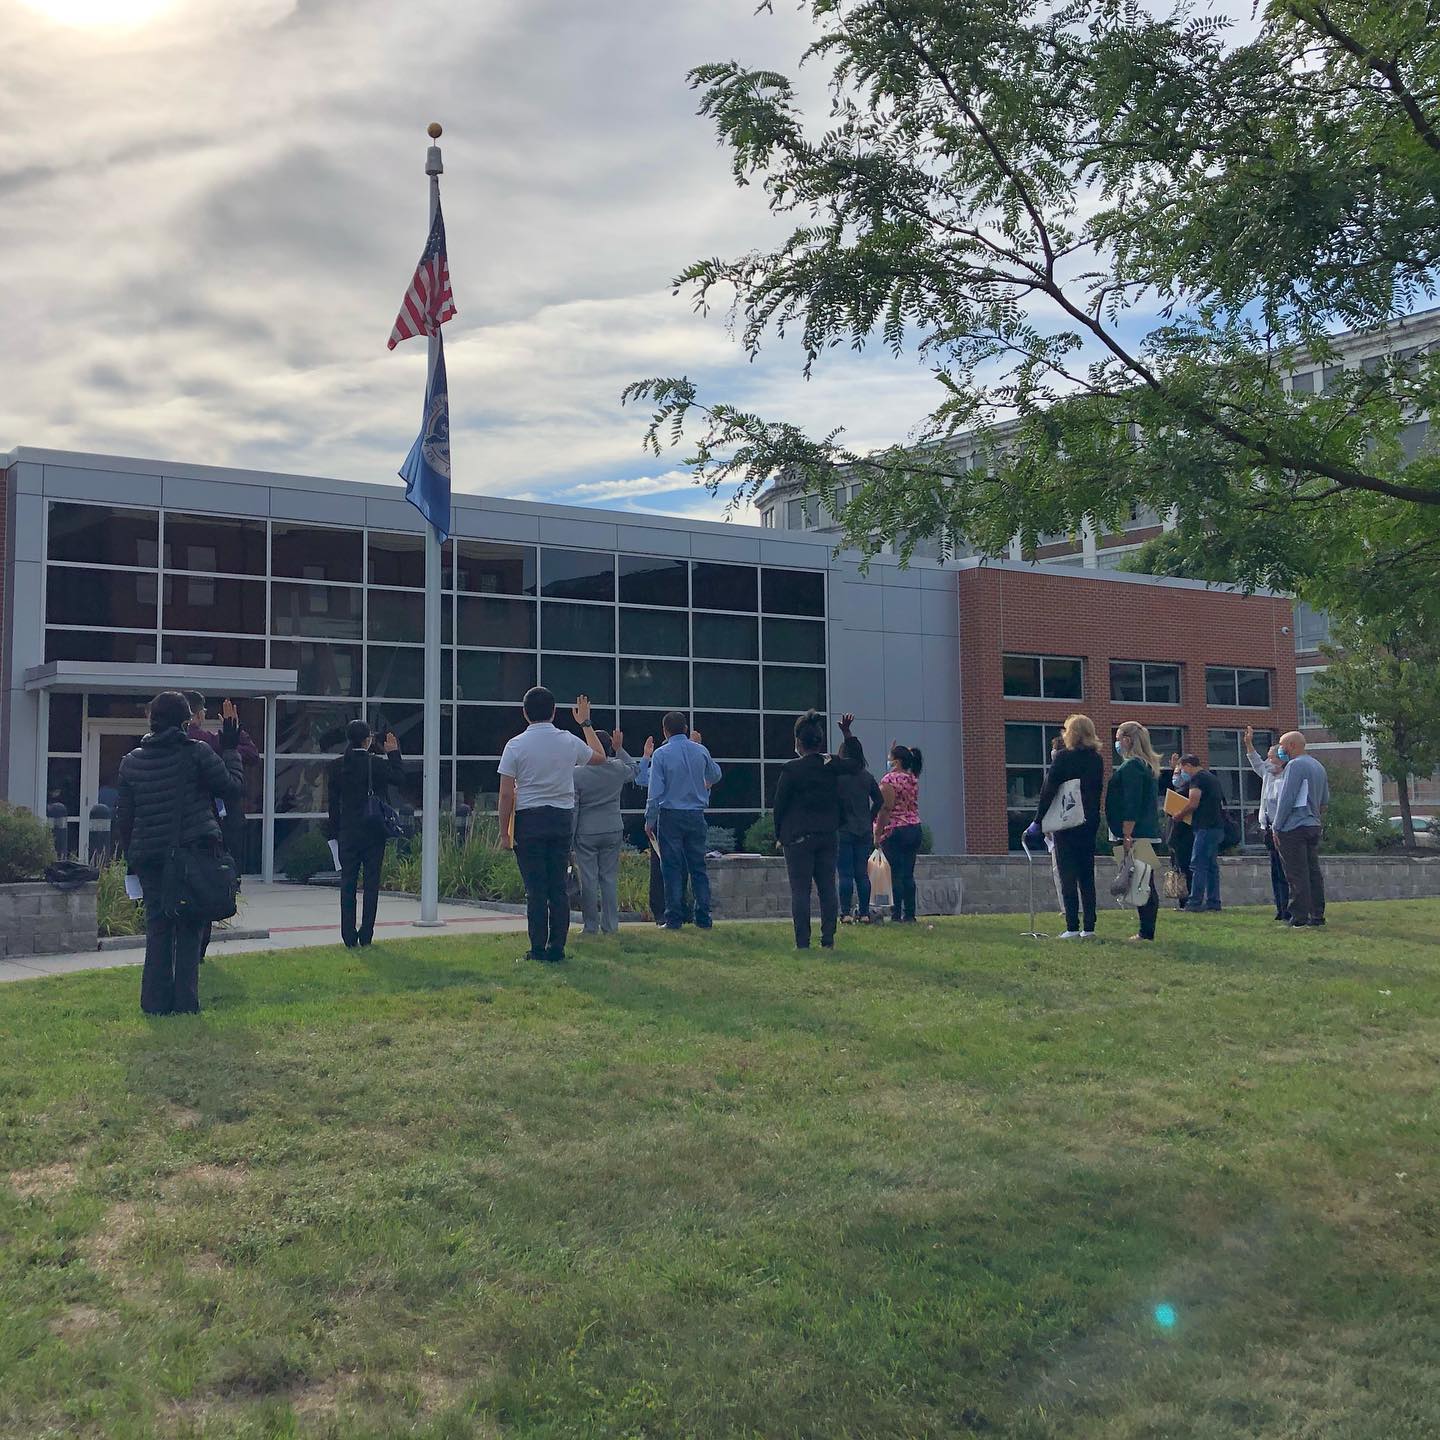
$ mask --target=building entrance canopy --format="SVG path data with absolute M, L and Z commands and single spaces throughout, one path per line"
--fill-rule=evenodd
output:
M 25 670 L 24 687 L 27 691 L 128 693 L 154 695 L 166 690 L 197 691 L 216 696 L 269 697 L 292 694 L 297 690 L 297 671 L 284 669 L 74 661 L 53 661 Z

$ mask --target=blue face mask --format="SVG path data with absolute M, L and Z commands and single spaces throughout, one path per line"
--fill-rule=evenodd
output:
M 1290 758 L 1288 752 L 1282 747 L 1277 749 L 1277 753 L 1276 758 L 1283 764 Z
M 1174 788 L 1178 789 L 1187 784 L 1192 777 L 1187 771 L 1175 771 L 1173 779 Z
M 1114 749 L 1117 757 L 1123 759 L 1125 754 L 1124 750 L 1120 741 L 1118 740 L 1114 742 Z

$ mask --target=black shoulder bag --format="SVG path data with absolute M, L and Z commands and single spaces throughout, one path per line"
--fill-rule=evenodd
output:
M 161 913 L 170 918 L 205 923 L 228 919 L 236 914 L 239 878 L 234 859 L 222 849 L 209 847 L 200 842 L 185 846 L 180 844 L 189 786 L 184 786 L 178 805 L 163 873 L 161 903 Z M 201 742 L 190 742 L 194 747 L 189 779 L 192 785 L 199 783 Z
M 376 793 L 373 786 L 374 752 L 366 752 L 367 764 L 367 791 L 364 814 L 367 823 L 374 834 L 383 836 L 386 840 L 405 838 L 407 833 L 396 810 Z

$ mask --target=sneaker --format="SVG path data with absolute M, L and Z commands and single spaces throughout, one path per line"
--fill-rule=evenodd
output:
M 1096 938 L 1096 933 L 1092 930 L 1082 930 L 1080 933 L 1080 939 L 1092 939 Z
M 1076 940 L 1082 938 L 1083 932 L 1076 930 L 1068 930 L 1059 934 L 1058 938 L 1062 940 Z

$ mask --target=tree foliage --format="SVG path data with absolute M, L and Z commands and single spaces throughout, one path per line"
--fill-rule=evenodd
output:
M 1180 545 L 1226 536 L 1242 583 L 1296 586 L 1322 601 L 1355 580 L 1407 589 L 1440 571 L 1440 455 L 1404 456 L 1405 425 L 1440 400 L 1440 354 L 1394 352 L 1376 365 L 1334 372 L 1320 394 L 1291 393 L 1282 378 L 1295 364 L 1330 364 L 1337 329 L 1376 330 L 1430 299 L 1440 234 L 1440 29 L 1423 0 L 1271 0 L 1256 36 L 1240 44 L 1206 3 L 1154 10 L 1123 0 L 805 0 L 818 32 L 804 59 L 829 68 L 831 112 L 809 124 L 788 77 L 727 61 L 699 66 L 689 77 L 732 157 L 736 184 L 761 186 L 771 210 L 795 222 L 779 248 L 694 263 L 675 282 L 702 309 L 725 303 L 751 356 L 774 338 L 799 338 L 807 377 L 834 347 L 914 353 L 933 373 L 937 402 L 900 443 L 874 454 L 852 452 L 840 431 L 821 436 L 705 396 L 684 376 L 636 382 L 624 399 L 651 405 L 650 446 L 689 443 L 697 479 L 746 498 L 779 474 L 797 476 L 818 496 L 863 481 L 842 517 L 846 542 L 865 549 L 957 535 L 997 555 L 1017 533 L 1028 548 L 1048 533 L 1121 527 L 1134 502 L 1181 516 Z M 961 465 L 951 441 L 977 428 L 982 463 Z
M 1408 783 L 1411 776 L 1427 776 L 1440 766 L 1440 633 L 1415 605 L 1409 618 L 1388 613 L 1382 617 L 1348 616 L 1334 621 L 1331 644 L 1322 649 L 1329 665 L 1313 678 L 1306 702 L 1339 740 L 1367 740 L 1372 746 L 1380 773 L 1398 785 L 1403 834 L 1408 845 L 1414 843 Z

